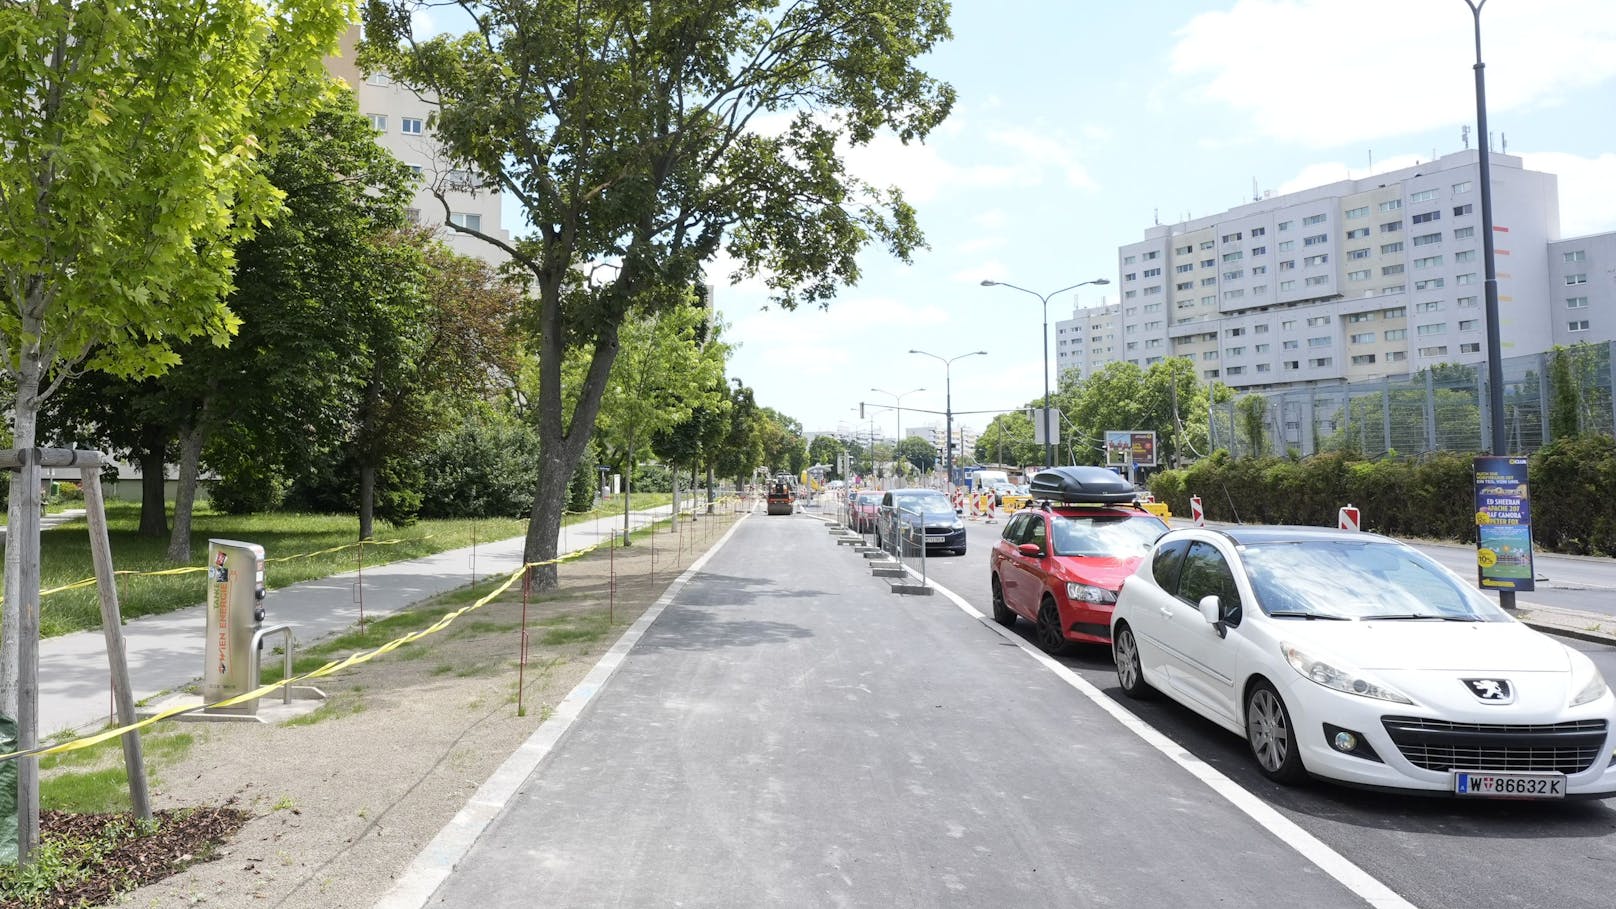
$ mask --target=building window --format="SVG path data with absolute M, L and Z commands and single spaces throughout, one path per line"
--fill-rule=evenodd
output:
M 1187 255 L 1193 252 L 1193 245 L 1187 245 L 1182 247 L 1175 247 L 1175 255 Z
M 1254 353 L 1259 354 L 1265 354 L 1271 351 L 1271 344 L 1264 343 L 1254 345 Z
M 1294 240 L 1286 240 L 1279 243 L 1276 250 L 1281 253 L 1288 252 L 1294 249 Z
M 1256 364 L 1255 371 L 1259 373 L 1271 372 L 1271 365 L 1266 363 Z
M 423 166 L 416 164 L 410 164 L 406 165 L 415 177 L 423 177 Z
M 1279 270 L 1283 271 L 1288 270 L 1293 270 L 1295 267 L 1295 260 L 1284 260 L 1279 263 Z
M 1391 351 L 1386 354 L 1386 362 L 1402 362 L 1406 360 L 1406 351 Z
M 1563 253 L 1563 261 L 1567 263 L 1572 263 L 1585 261 L 1586 255 L 1584 250 L 1575 250 Z
M 1566 299 L 1566 307 L 1572 309 L 1580 309 L 1588 307 L 1588 298 L 1585 296 L 1571 297 Z
M 1243 356 L 1245 352 L 1245 348 L 1241 346 L 1227 348 L 1225 354 L 1232 357 L 1239 356 Z
M 1281 329 L 1286 331 L 1293 330 L 1297 324 L 1295 320 L 1284 320 L 1281 324 Z
M 1368 216 L 1369 208 L 1366 206 L 1350 209 L 1345 212 L 1346 219 L 1354 219 Z
M 1573 320 L 1568 323 L 1568 330 L 1572 332 L 1579 332 L 1589 330 L 1589 320 Z
M 1297 284 L 1293 278 L 1292 280 L 1282 280 L 1279 284 L 1279 290 L 1284 291 L 1293 290 Z
M 1428 358 L 1435 357 L 1445 357 L 1448 353 L 1448 349 L 1445 345 L 1439 346 L 1423 347 L 1418 349 L 1419 356 Z
M 1369 248 L 1363 248 L 1355 249 L 1347 251 L 1347 258 L 1350 260 L 1356 260 L 1368 258 L 1370 254 Z
M 1406 340 L 1407 334 L 1407 329 L 1392 329 L 1383 332 L 1383 338 L 1387 341 L 1397 341 Z
M 1192 281 L 1175 284 L 1175 290 L 1180 291 L 1185 291 L 1192 290 L 1194 286 L 1194 282 Z
M 1413 245 L 1417 247 L 1427 245 L 1439 243 L 1442 241 L 1442 234 L 1439 232 L 1434 233 L 1418 235 L 1413 238 Z
M 1256 246 L 1252 248 L 1251 252 L 1254 257 L 1266 254 L 1267 251 L 1265 246 Z
M 1332 338 L 1328 336 L 1317 336 L 1308 339 L 1308 346 L 1311 348 L 1330 347 L 1332 343 Z
M 1144 260 L 1148 261 L 1158 258 L 1160 252 L 1152 250 L 1144 253 Z
M 1582 285 L 1587 284 L 1587 277 L 1585 273 L 1579 273 L 1565 276 L 1564 282 L 1566 286 Z
M 376 86 L 387 86 L 393 83 L 387 74 L 378 72 L 369 75 L 365 80 L 365 84 Z
M 1474 296 L 1462 296 L 1457 299 L 1457 308 L 1472 308 L 1476 307 L 1478 298 Z
M 1376 340 L 1376 332 L 1353 333 L 1349 339 L 1349 343 L 1356 344 L 1361 344 L 1374 343 Z
M 1231 289 L 1223 292 L 1223 300 L 1232 300 L 1244 298 L 1245 293 L 1244 289 Z
M 1269 329 L 1269 325 L 1266 323 L 1259 323 L 1253 327 L 1253 334 L 1261 334 L 1268 333 Z
M 1321 213 L 1308 216 L 1303 219 L 1303 226 L 1311 226 L 1323 223 L 1328 219 L 1326 214 Z
M 1406 307 L 1393 307 L 1381 311 L 1382 317 L 1387 320 L 1404 318 L 1406 315 Z
M 1402 203 L 1400 199 L 1393 199 L 1379 203 L 1378 210 L 1380 213 L 1384 213 L 1401 209 Z
M 1400 241 L 1381 245 L 1380 252 L 1383 256 L 1402 252 L 1404 248 L 1404 244 Z
M 1255 265 L 1250 270 L 1250 274 L 1254 276 L 1261 275 L 1265 275 L 1267 272 L 1267 265 Z
M 1328 262 L 1328 254 L 1321 254 L 1310 256 L 1303 259 L 1304 266 L 1315 266 L 1324 264 Z
M 1371 321 L 1375 318 L 1375 313 L 1371 312 L 1363 312 L 1359 313 L 1354 313 L 1347 316 L 1347 321 L 1352 324 L 1358 324 Z
M 1428 302 L 1423 302 L 1415 304 L 1415 313 L 1435 312 L 1440 311 L 1444 308 L 1444 304 L 1440 301 L 1432 301 Z
M 1345 235 L 1348 240 L 1367 238 L 1370 234 L 1370 229 L 1366 227 L 1349 230 Z
M 1162 285 L 1153 285 L 1145 287 L 1143 293 L 1147 296 L 1160 294 L 1162 291 Z
M 1328 235 L 1323 234 L 1309 236 L 1304 239 L 1304 246 L 1311 246 L 1324 244 L 1328 242 Z
M 1347 277 L 1349 281 L 1366 281 L 1371 278 L 1371 269 L 1364 269 L 1347 272 Z
M 1308 365 L 1312 368 L 1330 367 L 1333 363 L 1333 357 L 1323 357 L 1321 358 L 1311 358 Z
M 1429 189 L 1412 193 L 1409 197 L 1409 202 L 1417 202 L 1428 201 L 1437 198 L 1438 194 L 1438 190 L 1434 189 Z
M 1463 181 L 1452 185 L 1452 194 L 1456 195 L 1468 193 L 1472 191 L 1472 185 L 1471 181 Z
M 1266 235 L 1266 229 L 1263 227 L 1255 227 L 1250 230 L 1250 237 L 1255 238 Z
M 1464 227 L 1453 230 L 1453 236 L 1455 240 L 1469 239 L 1473 237 L 1475 229 L 1474 227 Z
M 1200 242 L 1198 249 L 1203 251 L 1210 249 L 1214 246 L 1214 242 L 1210 240 Z
M 1277 223 L 1277 229 L 1282 232 L 1289 231 L 1294 223 L 1288 220 Z
M 1243 252 L 1239 251 L 1235 251 L 1224 254 L 1220 259 L 1225 263 L 1240 261 L 1243 257 Z
M 1206 287 L 1215 286 L 1217 282 L 1217 278 L 1215 276 L 1201 279 L 1199 283 L 1201 287 Z
M 1402 220 L 1387 222 L 1380 225 L 1380 232 L 1386 233 L 1396 232 L 1402 230 Z
M 1376 354 L 1365 354 L 1363 355 L 1355 355 L 1351 357 L 1351 363 L 1356 366 L 1371 365 L 1376 362 Z
M 1307 327 L 1315 327 L 1330 324 L 1331 318 L 1329 315 L 1321 315 L 1323 316 L 1311 317 L 1306 320 Z
M 1124 293 L 1124 299 L 1134 299 L 1137 295 L 1137 290 L 1126 290 Z
M 1474 331 L 1479 329 L 1479 320 L 1473 319 L 1468 320 L 1461 320 L 1458 324 L 1459 331 Z
M 1467 204 L 1453 207 L 1453 213 L 1454 217 L 1459 217 L 1468 215 L 1473 212 L 1473 204 Z
M 401 133 L 408 135 L 422 135 L 424 131 L 424 121 L 418 118 L 410 118 L 406 117 L 401 119 Z
M 1204 268 L 1210 268 L 1215 267 L 1216 263 L 1215 259 L 1206 259 L 1200 261 L 1200 266 Z
M 1440 277 L 1415 282 L 1415 291 L 1422 291 L 1441 288 L 1445 286 L 1445 279 Z
M 1243 234 L 1239 232 L 1225 234 L 1220 237 L 1222 243 L 1231 243 L 1243 239 Z
M 1444 263 L 1441 255 L 1414 259 L 1413 264 L 1415 269 L 1421 269 L 1440 266 Z
M 1161 275 L 1161 269 L 1159 268 L 1151 268 L 1143 271 L 1143 277 L 1146 278 L 1157 277 Z
M 1175 269 L 1176 273 L 1187 273 L 1194 269 L 1194 262 L 1177 265 Z
M 1282 342 L 1282 350 L 1293 350 L 1298 348 L 1300 343 L 1299 341 L 1292 339 L 1290 340 L 1286 340 Z
M 1203 361 L 1215 360 L 1219 358 L 1218 350 L 1209 350 L 1202 353 L 1202 357 Z
M 1468 342 L 1460 344 L 1459 351 L 1461 354 L 1466 353 L 1480 353 L 1480 342 Z
M 1477 255 L 1476 250 L 1463 250 L 1455 253 L 1454 258 L 1455 263 L 1463 263 L 1475 261 Z
M 1244 366 L 1231 366 L 1226 368 L 1226 373 L 1231 376 L 1243 374 L 1244 370 Z
M 480 231 L 481 227 L 480 214 L 470 213 L 457 213 L 451 213 L 450 220 L 452 224 L 460 226 L 470 230 Z
M 1238 337 L 1245 334 L 1245 330 L 1243 327 L 1227 328 L 1225 332 L 1228 337 Z
M 1382 267 L 1381 272 L 1382 276 L 1386 276 L 1404 273 L 1405 267 L 1401 264 L 1395 264 Z
M 381 133 L 385 133 L 387 129 L 387 116 L 383 114 L 366 114 L 367 118 L 371 124 L 372 128 Z
M 1415 214 L 1411 219 L 1411 223 L 1416 224 L 1429 223 L 1440 219 L 1440 210 L 1433 211 Z
M 1464 273 L 1456 276 L 1456 285 L 1470 285 L 1476 283 L 1477 277 L 1477 273 Z
M 1284 362 L 1283 366 L 1285 370 L 1290 371 L 1298 370 L 1300 367 L 1300 361 L 1296 360 L 1289 360 Z
M 417 208 L 406 208 L 406 218 L 409 223 L 419 223 L 421 216 L 421 210 Z
M 1223 279 L 1232 281 L 1244 277 L 1244 269 L 1234 269 L 1236 270 L 1227 271 L 1222 274 Z
M 1137 274 L 1138 273 L 1134 272 L 1124 274 L 1124 281 L 1133 281 L 1137 280 Z
M 1446 323 L 1432 323 L 1417 326 L 1417 334 L 1421 336 L 1431 336 L 1444 334 L 1446 330 Z

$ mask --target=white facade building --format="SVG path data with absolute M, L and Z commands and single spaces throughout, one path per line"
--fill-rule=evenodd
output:
M 433 193 L 434 187 L 442 190 L 449 206 L 447 220 L 508 242 L 510 234 L 501 227 L 501 194 L 496 190 L 477 190 L 475 174 L 451 167 L 433 138 L 429 121 L 437 104 L 384 74 L 362 75 L 354 62 L 360 31 L 356 24 L 342 37 L 339 56 L 326 59 L 326 70 L 346 82 L 355 92 L 359 109 L 378 131 L 377 142 L 416 172 L 420 179 L 409 213 L 422 224 L 446 224 L 444 205 Z M 439 235 L 455 252 L 483 259 L 498 266 L 508 258 L 492 244 L 444 227 Z
M 1085 310 L 1058 324 L 1058 363 L 1085 376 L 1110 362 L 1124 359 L 1145 367 L 1169 355 L 1194 359 L 1202 377 L 1244 389 L 1403 375 L 1440 363 L 1483 364 L 1486 354 L 1478 150 L 1467 150 L 1393 172 L 1265 198 L 1213 216 L 1149 228 L 1143 241 L 1118 248 L 1119 302 Z M 1502 353 L 1506 357 L 1537 353 L 1559 344 L 1616 339 L 1616 233 L 1561 241 L 1556 176 L 1524 169 L 1520 157 L 1492 154 L 1491 170 Z

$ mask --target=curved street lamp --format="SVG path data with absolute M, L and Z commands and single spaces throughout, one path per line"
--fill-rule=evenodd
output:
M 1033 295 L 1041 300 L 1043 311 L 1043 364 L 1044 380 L 1043 413 L 1042 417 L 1045 452 L 1045 467 L 1053 467 L 1054 449 L 1052 439 L 1053 435 L 1049 417 L 1049 411 L 1051 398 L 1049 380 L 1048 314 L 1047 307 L 1049 299 L 1055 295 L 1089 285 L 1108 285 L 1110 281 L 1104 277 L 1082 282 L 1044 294 L 1040 294 L 1034 291 L 1005 282 L 984 279 L 980 284 L 985 287 L 1001 286 Z
M 895 447 L 903 441 L 901 426 L 901 402 L 903 397 L 914 393 L 927 391 L 924 387 L 913 389 L 900 394 L 877 388 L 872 387 L 870 391 L 895 397 L 896 421 Z
M 945 444 L 944 448 L 945 468 L 945 488 L 952 485 L 952 449 L 953 445 L 952 430 L 951 387 L 950 367 L 953 362 L 967 357 L 988 354 L 982 349 L 947 358 L 922 350 L 910 349 L 909 353 L 927 356 L 942 362 L 945 368 Z

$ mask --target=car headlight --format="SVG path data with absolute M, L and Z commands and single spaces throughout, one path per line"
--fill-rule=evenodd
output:
M 1605 696 L 1609 689 L 1602 675 L 1596 670 L 1587 683 L 1571 700 L 1569 706 L 1575 707 L 1595 701 Z
M 950 525 L 951 529 L 957 530 L 961 529 L 965 526 L 963 521 L 956 517 Z
M 1409 698 L 1392 688 L 1369 680 L 1349 669 L 1339 667 L 1312 657 L 1293 645 L 1281 642 L 1282 651 L 1287 661 L 1299 674 L 1324 687 L 1360 696 L 1405 704 L 1413 704 Z
M 1066 584 L 1068 599 L 1075 602 L 1083 602 L 1101 604 L 1107 604 L 1116 602 L 1116 596 L 1114 592 L 1100 587 L 1072 582 Z

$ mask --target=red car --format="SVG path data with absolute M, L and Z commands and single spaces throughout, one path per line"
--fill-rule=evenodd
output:
M 1150 550 L 1156 539 L 1170 528 L 1158 518 L 1134 504 L 1058 504 L 1040 500 L 1010 517 L 990 557 L 992 603 L 995 621 L 1010 628 L 1020 616 L 1035 623 L 1038 646 L 1053 655 L 1068 651 L 1073 643 L 1110 644 L 1110 620 L 1118 589 Z
M 854 531 L 861 533 L 873 533 L 876 529 L 876 522 L 883 493 L 879 490 L 861 490 L 852 494 L 851 515 Z

